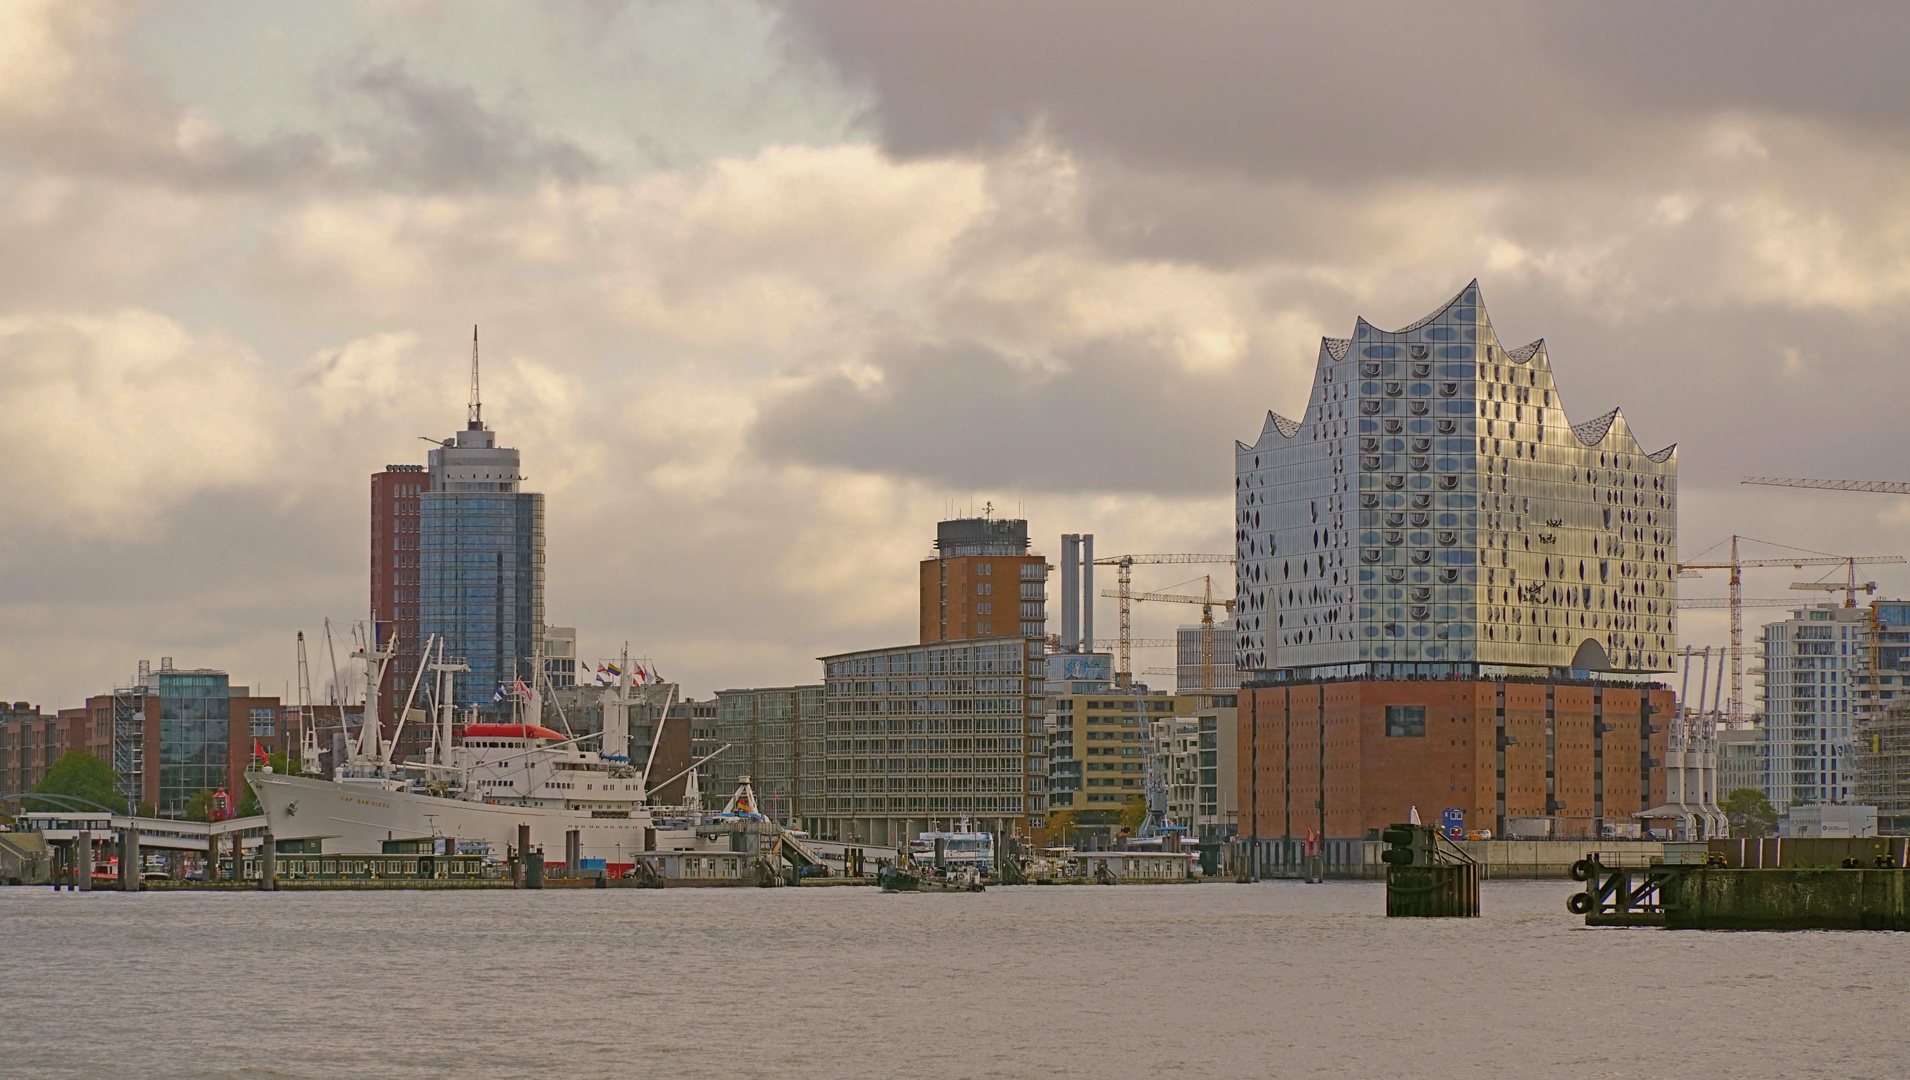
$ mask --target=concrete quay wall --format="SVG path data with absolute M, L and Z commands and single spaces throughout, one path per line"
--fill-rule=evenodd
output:
M 1762 869 L 1694 868 L 1666 882 L 1661 892 L 1668 929 L 1771 930 L 1832 929 L 1859 930 L 1910 930 L 1910 869 Z
M 1662 856 L 1664 844 L 1654 841 L 1582 840 L 1511 840 L 1465 841 L 1457 845 L 1481 866 L 1480 880 L 1569 880 L 1571 865 L 1595 851 L 1606 866 L 1646 866 L 1652 859 Z M 1327 877 L 1385 880 L 1386 868 L 1379 858 L 1386 845 L 1377 841 L 1363 841 L 1359 867 L 1328 868 Z

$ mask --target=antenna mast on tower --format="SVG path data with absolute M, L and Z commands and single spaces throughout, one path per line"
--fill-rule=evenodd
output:
M 471 370 L 471 387 L 467 425 L 468 430 L 482 430 L 479 372 L 478 329 L 474 323 L 473 334 L 473 348 Z

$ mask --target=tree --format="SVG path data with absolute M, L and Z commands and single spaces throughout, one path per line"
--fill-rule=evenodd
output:
M 273 752 L 267 755 L 267 763 L 275 773 L 297 775 L 301 765 L 299 759 L 290 759 L 286 752 Z M 243 817 L 259 815 L 263 812 L 254 789 L 248 782 L 245 786 L 236 816 Z
M 1721 805 L 1730 823 L 1732 835 L 1737 837 L 1756 838 L 1773 835 L 1779 815 L 1762 792 L 1749 788 L 1738 788 L 1728 794 Z
M 76 751 L 63 754 L 32 790 L 55 795 L 64 795 L 109 807 L 114 813 L 124 813 L 127 802 L 116 786 L 118 779 L 108 764 L 90 753 Z M 30 811 L 94 810 L 89 806 L 57 800 L 36 800 L 28 797 L 23 800 L 23 808 Z
M 1122 828 L 1130 831 L 1137 830 L 1144 824 L 1148 816 L 1148 805 L 1141 795 L 1131 795 L 1119 813 L 1118 821 Z
M 1075 811 L 1071 809 L 1063 809 L 1048 814 L 1045 832 L 1050 842 L 1060 846 L 1065 845 L 1066 835 L 1075 829 Z
M 202 788 L 189 795 L 184 806 L 184 815 L 187 820 L 202 822 L 209 822 L 213 820 L 213 814 L 216 807 L 215 798 L 217 793 L 214 789 Z

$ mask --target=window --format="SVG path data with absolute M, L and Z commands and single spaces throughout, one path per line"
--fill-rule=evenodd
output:
M 252 708 L 249 712 L 249 733 L 254 738 L 262 738 L 271 737 L 276 734 L 276 719 L 275 710 L 268 708 Z
M 1420 705 L 1386 706 L 1386 737 L 1425 737 L 1426 707 Z

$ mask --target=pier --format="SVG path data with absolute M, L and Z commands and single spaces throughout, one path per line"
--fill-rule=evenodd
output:
M 1608 866 L 1595 851 L 1574 867 L 1574 877 L 1587 882 L 1585 891 L 1572 895 L 1566 906 L 1591 926 L 1630 926 L 1722 930 L 1910 930 L 1910 837 L 1716 840 L 1703 843 L 1667 844 L 1664 857 L 1644 867 Z

